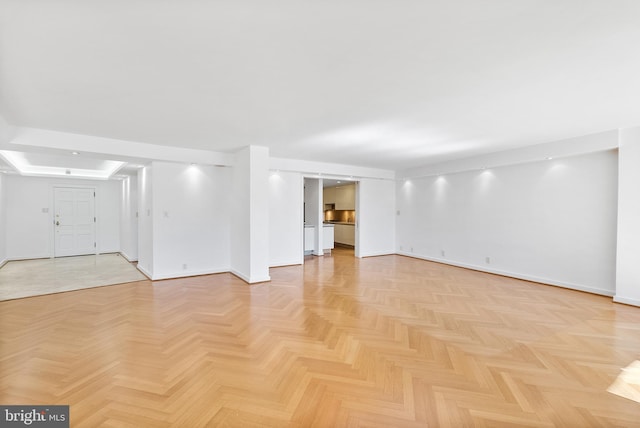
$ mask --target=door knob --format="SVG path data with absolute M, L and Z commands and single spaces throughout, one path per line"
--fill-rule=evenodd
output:
M 56 226 L 59 226 L 59 221 L 56 221 Z

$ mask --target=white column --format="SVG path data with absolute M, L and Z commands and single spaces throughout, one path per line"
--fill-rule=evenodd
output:
M 616 269 L 616 290 L 614 301 L 631 305 L 640 306 L 640 127 L 621 130 L 619 136 L 618 206 L 617 254 Z
M 249 146 L 236 153 L 236 161 L 234 168 L 232 191 L 231 228 L 231 271 L 237 276 L 249 283 L 269 281 L 269 212 L 268 200 L 269 188 L 269 152 L 267 147 Z
M 312 254 L 318 256 L 323 255 L 322 231 L 323 221 L 323 206 L 322 179 L 308 178 L 304 179 L 305 193 L 305 226 L 313 226 L 314 230 L 313 235 L 314 246 L 313 244 Z
M 129 176 L 122 181 L 121 198 L 120 229 L 120 253 L 129 261 L 138 261 L 138 219 L 136 215 L 138 209 L 137 184 L 137 177 L 133 176 Z
M 317 256 L 324 256 L 323 231 L 324 209 L 323 198 L 323 179 L 314 180 L 313 186 L 315 186 L 314 193 L 316 200 L 315 226 L 315 244 L 313 254 Z

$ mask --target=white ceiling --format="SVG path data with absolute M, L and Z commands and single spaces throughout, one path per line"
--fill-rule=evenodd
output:
M 0 0 L 0 114 L 12 125 L 156 144 L 228 152 L 250 144 L 268 146 L 274 156 L 392 169 L 407 168 L 640 124 L 640 0 L 329 0 L 319 1 L 287 0 L 163 0 Z

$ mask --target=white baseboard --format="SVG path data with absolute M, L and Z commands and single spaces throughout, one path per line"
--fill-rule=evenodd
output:
M 38 255 L 36 256 L 28 256 L 8 257 L 5 261 L 5 262 L 16 261 L 37 260 L 44 259 L 52 259 L 56 257 L 52 255 Z
M 159 274 L 152 274 L 138 264 L 136 267 L 140 271 L 148 278 L 153 281 L 188 277 L 206 275 L 225 273 L 231 273 L 246 282 L 251 284 L 270 281 L 271 280 L 270 276 L 260 277 L 254 277 L 250 278 L 239 272 L 230 269 L 226 267 L 222 268 L 202 270 L 198 271 L 191 271 L 167 272 Z
M 270 264 L 270 268 L 284 267 L 287 266 L 299 265 L 303 264 L 303 259 L 298 259 L 300 260 L 290 261 L 281 261 Z
M 231 273 L 249 284 L 253 284 L 257 283 L 266 282 L 270 281 L 271 279 L 269 275 L 267 275 L 263 277 L 249 277 L 237 271 L 231 269 L 230 273 Z
M 160 280 L 180 278 L 214 274 L 225 273 L 229 272 L 229 268 L 215 268 L 213 269 L 202 270 L 196 271 L 183 271 L 164 273 L 160 274 L 156 274 L 152 276 L 152 280 Z
M 627 298 L 625 297 L 615 295 L 613 299 L 614 302 L 619 303 L 635 306 L 640 307 L 640 300 L 638 299 Z
M 120 251 L 119 254 L 123 257 L 129 262 L 136 262 L 138 261 L 137 257 L 135 258 L 130 257 L 129 255 L 124 252 Z
M 149 272 L 139 264 L 137 264 L 136 267 L 139 271 L 145 275 L 148 279 L 152 280 L 152 274 Z
M 553 280 L 515 272 L 491 269 L 481 266 L 457 262 L 446 259 L 425 256 L 404 252 L 397 252 L 397 254 L 410 257 L 435 262 L 469 269 L 528 281 L 549 285 L 606 296 L 611 297 L 614 295 L 614 291 L 591 287 L 583 285 Z
M 4 260 L 0 261 L 0 268 L 2 268 L 5 264 L 9 262 L 9 260 L 7 259 L 2 259 Z
M 373 257 L 384 256 L 389 255 L 393 255 L 397 253 L 393 252 L 372 252 L 374 253 L 370 253 L 360 254 L 359 256 L 360 258 Z
M 95 254 L 105 254 L 120 253 L 120 250 L 118 249 L 103 248 L 99 248 L 96 252 Z

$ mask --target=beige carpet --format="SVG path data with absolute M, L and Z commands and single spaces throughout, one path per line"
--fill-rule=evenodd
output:
M 105 254 L 47 259 L 41 259 L 9 262 L 0 269 L 0 301 L 88 288 L 138 281 L 147 279 L 135 267 L 119 254 Z

